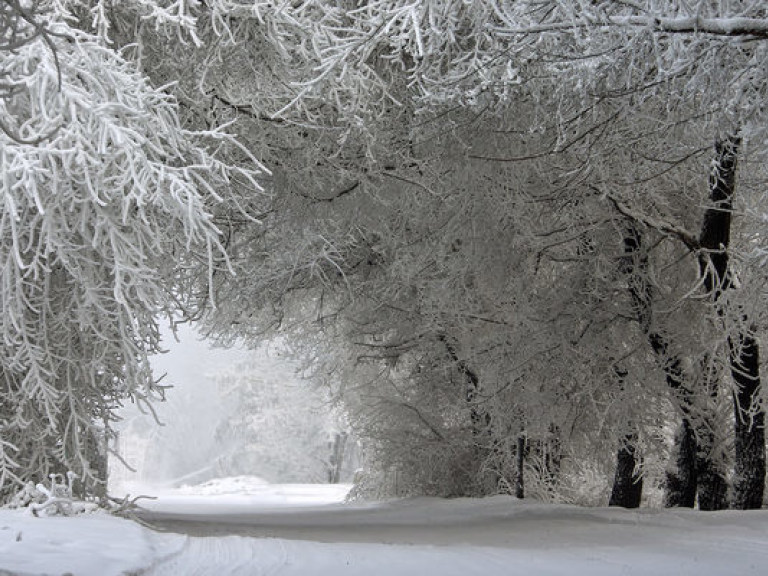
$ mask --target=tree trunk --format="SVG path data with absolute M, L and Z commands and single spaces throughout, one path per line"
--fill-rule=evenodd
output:
M 760 381 L 759 366 L 759 346 L 747 317 L 743 315 L 741 328 L 737 334 L 728 338 L 729 360 L 735 389 L 733 396 L 735 423 L 735 450 L 733 507 L 740 509 L 761 508 L 765 486 L 765 413 L 759 402 Z M 715 159 L 710 180 L 710 199 L 714 205 L 706 211 L 700 237 L 701 253 L 698 260 L 705 288 L 720 317 L 726 313 L 720 302 L 720 296 L 733 286 L 729 264 L 728 248 L 730 239 L 733 201 L 740 137 L 732 136 L 715 142 Z
M 517 439 L 516 456 L 516 475 L 515 494 L 517 498 L 522 499 L 524 498 L 524 465 L 525 459 L 526 441 L 524 435 L 520 434 Z
M 627 508 L 638 508 L 641 502 L 643 482 L 641 475 L 636 472 L 637 468 L 636 450 L 637 434 L 632 433 L 626 435 L 617 455 L 617 464 L 612 491 L 609 502 L 609 506 L 617 506 Z
M 728 486 L 723 463 L 719 462 L 717 457 L 713 457 L 712 453 L 716 442 L 716 436 L 713 429 L 701 425 L 697 433 L 699 444 L 699 449 L 696 460 L 696 468 L 698 488 L 698 501 L 699 509 L 708 511 L 723 510 L 728 508 L 727 494 Z
M 499 442 L 493 438 L 491 416 L 487 411 L 480 408 L 478 401 L 481 386 L 479 376 L 463 359 L 459 358 L 455 345 L 447 336 L 440 334 L 437 339 L 445 345 L 449 357 L 465 381 L 465 399 L 470 411 L 470 422 L 474 448 L 474 457 L 478 472 L 476 484 L 481 495 L 491 495 L 499 492 L 499 485 L 502 475 L 499 469 L 504 459 L 499 457 L 501 453 Z
M 716 436 L 712 429 L 706 429 L 702 425 L 697 433 L 699 441 L 699 449 L 696 460 L 696 469 L 698 488 L 698 504 L 700 510 L 712 511 L 728 509 L 729 505 L 727 496 L 728 486 L 724 464 L 711 454 L 714 448 Z
M 693 392 L 685 382 L 680 360 L 675 356 L 670 356 L 668 342 L 661 333 L 653 328 L 652 291 L 647 275 L 648 261 L 647 255 L 642 249 L 642 237 L 637 229 L 630 225 L 624 237 L 624 256 L 621 262 L 622 271 L 626 274 L 635 314 L 642 331 L 647 337 L 652 349 L 662 366 L 667 384 L 676 397 L 683 416 L 680 427 L 675 435 L 671 458 L 666 475 L 665 507 L 693 507 L 695 503 L 697 484 L 696 462 L 698 447 L 690 417 Z
M 465 398 L 470 410 L 470 419 L 472 435 L 474 443 L 474 457 L 478 468 L 477 486 L 482 496 L 498 494 L 502 475 L 500 470 L 503 460 L 500 456 L 499 442 L 493 438 L 490 414 L 478 406 L 478 398 L 480 391 L 479 379 L 475 372 L 468 367 L 464 361 L 456 359 L 457 367 L 466 380 Z
M 688 418 L 684 418 L 675 435 L 673 451 L 669 468 L 666 473 L 666 491 L 664 501 L 664 507 L 684 507 L 693 508 L 696 500 L 697 484 L 697 472 L 696 468 L 697 444 L 693 429 Z
M 717 405 L 718 401 L 718 390 L 722 375 L 714 368 L 708 355 L 701 364 L 701 370 L 703 386 L 709 393 L 700 397 L 704 404 L 696 431 L 696 435 L 698 442 L 698 450 L 696 463 L 698 483 L 698 501 L 699 509 L 709 511 L 728 509 L 728 483 L 726 477 L 726 463 L 721 450 L 717 448 L 722 444 L 723 428 Z
M 331 444 L 331 454 L 329 459 L 328 478 L 330 484 L 338 484 L 340 481 L 344 461 L 344 457 L 348 436 L 346 432 L 342 432 L 340 433 L 336 433 Z
M 638 473 L 638 463 L 636 455 L 638 436 L 633 425 L 630 423 L 627 428 L 628 432 L 624 436 L 616 456 L 616 467 L 611 495 L 609 501 L 609 506 L 618 506 L 628 508 L 635 508 L 639 507 L 642 495 L 642 475 Z M 613 369 L 616 376 L 617 387 L 623 391 L 628 372 L 618 365 L 614 365 Z
M 555 494 L 557 486 L 560 481 L 563 454 L 562 447 L 561 434 L 559 426 L 553 424 L 550 425 L 548 438 L 542 444 L 544 455 L 545 481 L 551 493 Z
M 765 438 L 765 412 L 759 403 L 760 382 L 759 373 L 759 346 L 751 330 L 740 334 L 737 342 L 729 342 L 733 378 L 736 385 L 734 394 L 735 436 L 735 455 L 733 497 L 732 506 L 737 509 L 758 509 L 762 507 L 765 487 L 766 463 Z

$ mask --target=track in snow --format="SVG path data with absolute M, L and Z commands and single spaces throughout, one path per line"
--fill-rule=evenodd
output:
M 745 513 L 729 512 L 715 514 L 687 511 L 591 509 L 520 502 L 510 498 L 500 497 L 478 500 L 413 499 L 374 505 L 336 505 L 280 509 L 225 505 L 221 510 L 210 501 L 205 509 L 162 499 L 141 515 L 144 521 L 162 530 L 185 535 L 177 553 L 147 570 L 145 576 L 163 576 L 172 574 L 209 575 L 339 576 L 348 574 L 418 576 L 434 573 L 443 575 L 588 574 L 594 576 L 623 574 L 718 575 L 733 573 L 762 575 L 768 572 L 768 512 Z

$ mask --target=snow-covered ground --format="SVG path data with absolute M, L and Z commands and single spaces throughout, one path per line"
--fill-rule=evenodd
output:
M 157 532 L 131 521 L 97 514 L 68 518 L 36 518 L 23 511 L 0 510 L 0 574 L 98 576 L 123 575 L 147 576 L 236 575 L 328 576 L 347 575 L 484 575 L 683 575 L 768 574 L 768 511 L 708 513 L 685 511 L 594 509 L 520 501 L 507 497 L 447 500 L 421 498 L 378 503 L 342 503 L 347 487 L 314 485 L 270 485 L 256 479 L 242 477 L 175 489 L 152 489 L 159 499 L 146 502 L 145 522 L 174 532 Z M 132 494 L 146 493 L 149 488 L 133 486 Z

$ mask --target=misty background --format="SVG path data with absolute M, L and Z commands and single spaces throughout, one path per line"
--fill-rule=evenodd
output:
M 176 486 L 201 483 L 214 478 L 236 476 L 256 476 L 272 483 L 310 483 L 351 481 L 359 460 L 359 447 L 350 437 L 342 416 L 331 403 L 327 395 L 300 376 L 296 365 L 279 352 L 275 346 L 253 350 L 236 347 L 225 349 L 211 346 L 190 325 L 178 325 L 176 338 L 167 327 L 162 334 L 165 352 L 152 358 L 155 377 L 165 375 L 160 384 L 173 387 L 167 391 L 166 401 L 153 404 L 157 419 L 145 408 L 129 403 L 120 412 L 122 420 L 115 425 L 119 435 L 112 448 L 125 462 L 113 454 L 110 458 L 110 489 L 114 491 L 131 484 Z

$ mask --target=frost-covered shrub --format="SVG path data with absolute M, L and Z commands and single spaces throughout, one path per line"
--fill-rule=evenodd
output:
M 25 508 L 35 504 L 39 505 L 45 501 L 46 497 L 45 493 L 38 489 L 32 481 L 28 482 L 17 492 L 13 496 L 6 505 L 8 508 Z
M 34 516 L 70 516 L 98 509 L 97 503 L 80 500 L 73 495 L 73 483 L 76 475 L 69 471 L 66 476 L 59 474 L 51 474 L 49 478 L 49 485 L 28 483 L 11 498 L 6 507 L 11 508 L 28 508 Z

